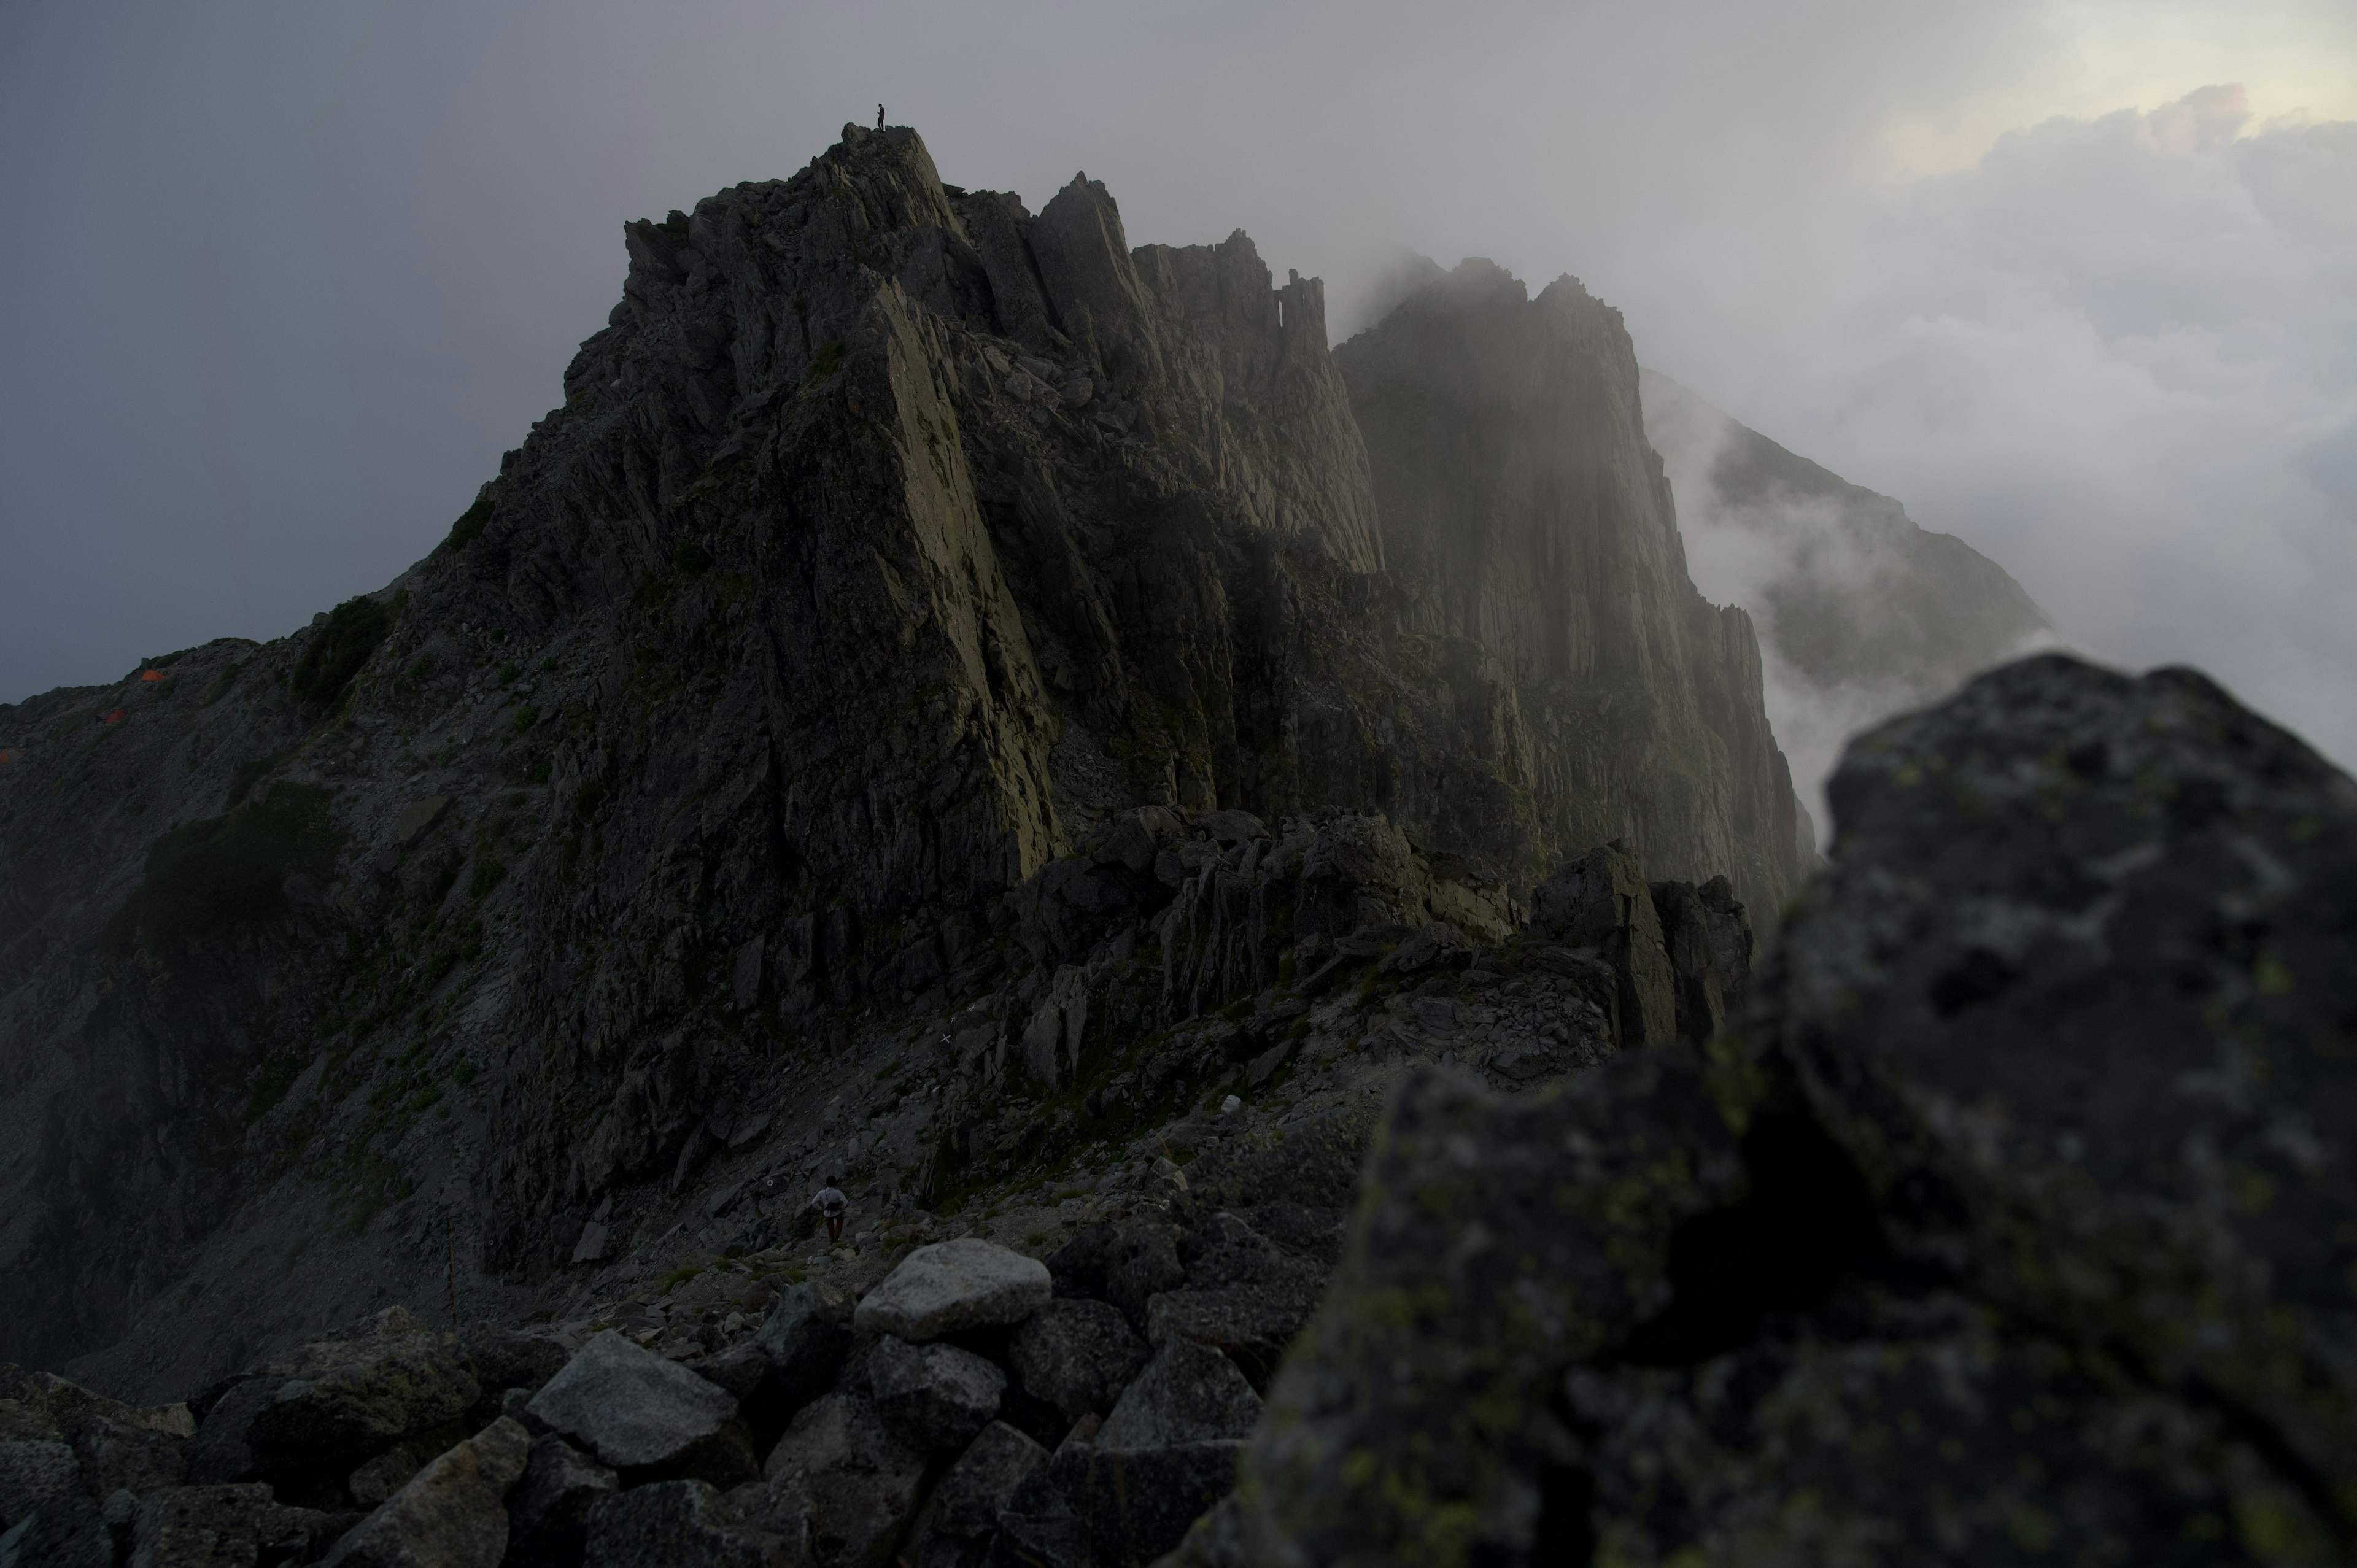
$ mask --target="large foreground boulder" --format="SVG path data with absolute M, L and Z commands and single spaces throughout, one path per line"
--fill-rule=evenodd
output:
M 533 1439 L 519 1423 L 502 1416 L 477 1435 L 439 1455 L 337 1543 L 327 1561 L 328 1568 L 497 1568 L 507 1551 L 511 1530 L 505 1498 L 525 1471 Z
M 748 1478 L 755 1470 L 749 1438 L 737 1420 L 737 1400 L 719 1387 L 609 1330 L 595 1337 L 533 1398 L 526 1408 L 533 1418 L 580 1444 L 603 1464 L 636 1477 L 694 1477 L 723 1485 Z
M 1291 1563 L 2339 1562 L 2357 1544 L 2357 785 L 2190 672 L 2131 679 L 2051 656 L 1984 676 L 1943 707 L 1893 723 L 1855 743 L 1830 790 L 1839 830 L 1829 871 L 1792 911 L 1738 1036 L 1703 1056 L 1639 1050 L 1548 1095 L 1505 1101 L 1437 1076 L 1407 1084 L 1370 1171 L 1369 1195 L 1329 1302 L 1279 1378 L 1240 1483 L 1241 1539 L 1257 1560 Z
M 1052 1297 L 1052 1279 L 1045 1263 L 978 1238 L 963 1238 L 915 1248 L 857 1306 L 853 1326 L 861 1333 L 888 1333 L 909 1341 L 925 1341 L 964 1329 L 1021 1322 Z

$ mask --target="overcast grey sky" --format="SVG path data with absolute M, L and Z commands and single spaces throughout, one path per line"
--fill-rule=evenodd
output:
M 228 633 L 266 638 L 392 576 L 427 549 L 558 392 L 573 345 L 602 325 L 625 271 L 619 228 L 739 180 L 789 176 L 879 101 L 924 134 L 947 179 L 1043 199 L 1081 167 L 1112 185 L 1135 242 L 1206 242 L 1244 226 L 1274 265 L 1329 278 L 1338 329 L 1395 248 L 1491 257 L 1537 285 L 1567 270 L 1626 312 L 1641 355 L 1759 429 L 1969 540 L 2015 572 L 2075 644 L 2126 665 L 2195 661 L 2345 760 L 2357 749 L 2357 6 L 2343 1 L 1859 3 L 1009 5 L 220 0 L 102 5 L 17 0 L 0 15 L 0 199 L 14 225 L 0 263 L 0 698 L 123 674 L 139 657 Z

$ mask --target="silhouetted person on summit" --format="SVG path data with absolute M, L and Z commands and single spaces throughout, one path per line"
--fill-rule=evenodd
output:
M 880 102 L 877 108 L 877 128 L 880 130 L 885 126 L 885 107 Z

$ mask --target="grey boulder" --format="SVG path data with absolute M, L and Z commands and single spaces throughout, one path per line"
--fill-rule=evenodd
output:
M 1221 1352 L 1182 1338 L 1167 1339 L 1123 1394 L 1093 1439 L 1095 1449 L 1111 1452 L 1158 1449 L 1203 1441 L 1241 1439 L 1250 1434 L 1261 1412 L 1262 1402 L 1240 1369 Z
M 736 1401 L 723 1389 L 609 1330 L 592 1338 L 529 1402 L 528 1412 L 554 1432 L 576 1441 L 603 1462 L 619 1471 L 666 1471 L 730 1481 L 745 1478 L 751 1471 L 749 1443 L 736 1422 Z
M 823 1297 L 816 1286 L 802 1283 L 783 1291 L 751 1343 L 768 1359 L 773 1372 L 762 1395 L 777 1406 L 776 1419 L 780 1423 L 831 1386 L 851 1345 L 846 1303 Z
M 718 1491 L 699 1480 L 673 1480 L 640 1487 L 609 1497 L 589 1510 L 584 1568 L 798 1568 L 809 1560 L 788 1541 L 741 1524 Z
M 1319 1264 L 1280 1250 L 1233 1214 L 1219 1213 L 1207 1221 L 1197 1239 L 1184 1287 L 1157 1294 L 1148 1301 L 1146 1337 L 1156 1346 L 1176 1337 L 1215 1347 L 1265 1377 L 1274 1371 L 1286 1348 L 1314 1314 L 1326 1287 L 1328 1271 Z
M 835 1392 L 816 1402 L 799 1413 L 767 1461 L 765 1474 L 774 1487 L 798 1485 L 809 1501 L 812 1552 L 819 1568 L 872 1568 L 898 1541 L 914 1513 L 925 1466 L 924 1455 L 895 1434 L 868 1399 Z
M 328 1568 L 497 1568 L 506 1552 L 510 1530 L 505 1498 L 525 1472 L 532 1444 L 530 1434 L 517 1423 L 502 1416 L 476 1435 L 436 1458 L 338 1542 L 326 1561 Z
M 618 1490 L 616 1473 L 555 1435 L 547 1434 L 533 1441 L 522 1477 L 509 1500 L 510 1543 L 506 1562 L 512 1568 L 538 1568 L 578 1562 L 585 1545 L 587 1516 L 597 1504 Z
M 1017 1329 L 1009 1346 L 1009 1364 L 1026 1391 L 1051 1404 L 1068 1417 L 1107 1411 L 1148 1358 L 1149 1349 L 1118 1308 L 1101 1301 L 1074 1298 L 1051 1301 Z
M 63 1442 L 42 1440 L 0 1441 L 0 1529 L 16 1524 L 50 1498 L 79 1491 L 80 1466 L 73 1450 Z
M 358 1336 L 307 1344 L 271 1374 L 285 1372 L 268 1401 L 253 1411 L 245 1436 L 256 1476 L 296 1495 L 341 1498 L 344 1477 L 363 1463 L 406 1437 L 461 1420 L 480 1396 L 480 1386 L 451 1336 L 436 1334 L 421 1319 L 403 1308 L 380 1313 Z
M 167 1487 L 139 1500 L 133 1526 L 131 1568 L 250 1568 L 259 1562 L 308 1561 L 351 1518 L 278 1504 L 267 1484 Z
M 72 1492 L 51 1498 L 0 1534 L 0 1568 L 114 1568 L 114 1542 L 98 1503 L 81 1493 Z
M 925 1341 L 969 1327 L 1020 1323 L 1052 1298 L 1052 1282 L 1046 1264 L 978 1238 L 963 1238 L 917 1248 L 857 1305 L 853 1326 L 860 1332 L 888 1333 L 911 1341 Z
M 922 1530 L 963 1538 L 984 1538 L 997 1527 L 999 1516 L 1024 1478 L 1049 1460 L 1049 1452 L 1030 1436 L 1002 1422 L 993 1422 L 986 1426 L 941 1479 L 928 1505 Z
M 955 1450 L 967 1444 L 996 1415 L 1006 1386 L 1006 1373 L 985 1358 L 950 1344 L 912 1345 L 888 1336 L 877 1344 L 868 1359 L 869 1389 L 876 1406 L 888 1421 L 916 1443 L 933 1450 Z

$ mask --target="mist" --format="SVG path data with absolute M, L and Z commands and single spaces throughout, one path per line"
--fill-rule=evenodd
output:
M 2349 351 L 2357 242 L 2357 19 L 2344 5 L 1874 6 L 1200 5 L 1136 12 L 1075 6 L 450 4 L 66 5 L 35 0 L 0 17 L 0 189 L 24 230 L 0 265 L 12 354 L 0 390 L 0 698 L 121 675 L 141 657 L 221 635 L 273 637 L 393 576 L 429 548 L 558 392 L 573 346 L 601 326 L 625 271 L 619 228 L 741 180 L 786 177 L 877 105 L 923 134 L 946 179 L 1043 199 L 1081 168 L 1115 192 L 1133 242 L 1204 242 L 1245 227 L 1274 266 L 1327 277 L 1338 330 L 1361 322 L 1399 250 L 1491 257 L 1538 285 L 1567 271 L 1623 310 L 1641 355 L 1745 423 L 1973 543 L 2018 577 L 2070 644 L 2126 666 L 2192 661 L 2344 760 L 2357 755 L 2347 672 L 2357 655 L 2357 369 Z M 1815 757 L 1888 693 L 1831 713 L 1780 714 L 1795 753 Z M 1695 552 L 1706 589 L 1732 596 L 1744 570 Z

